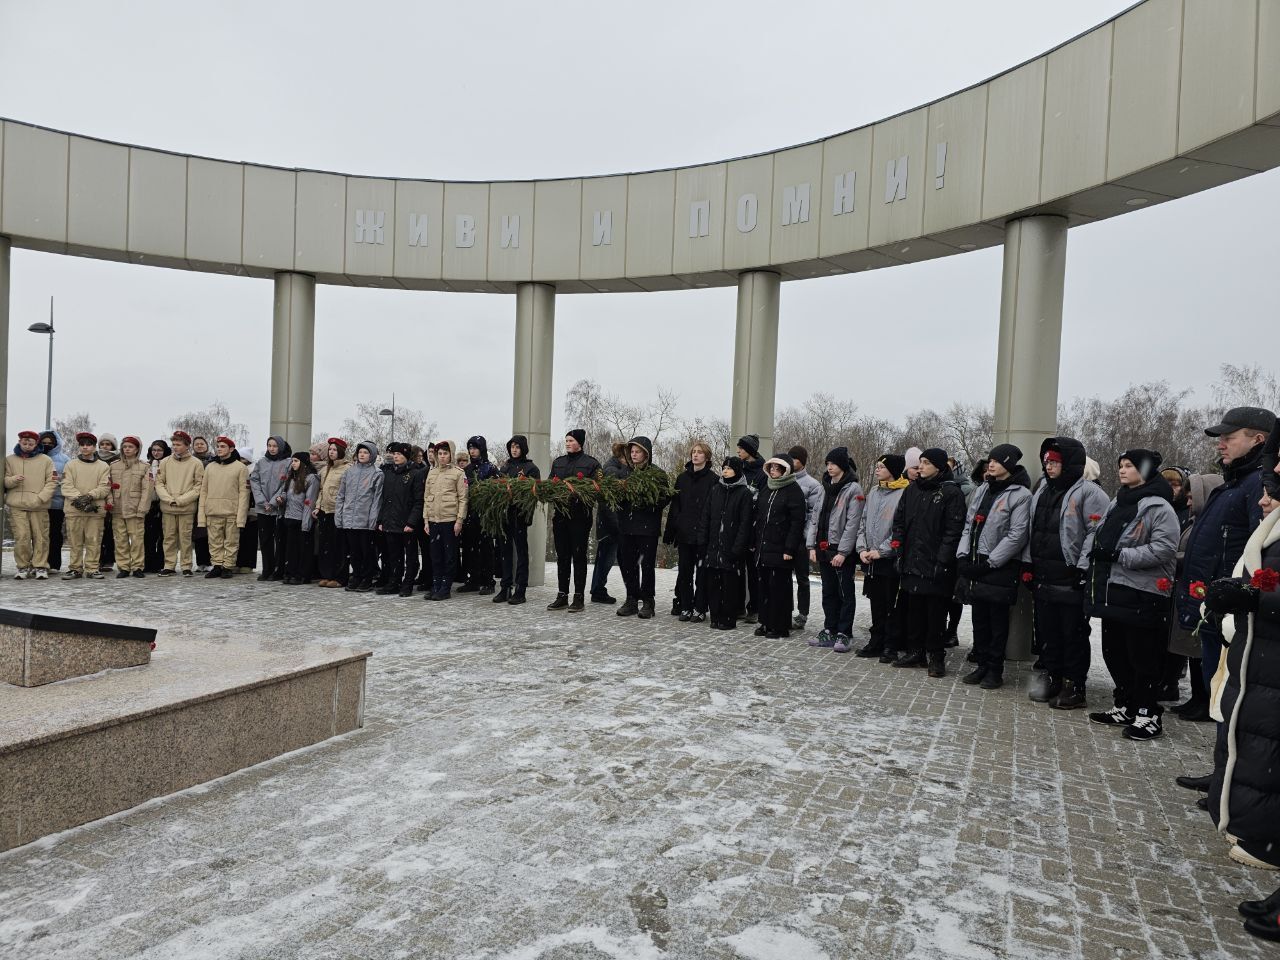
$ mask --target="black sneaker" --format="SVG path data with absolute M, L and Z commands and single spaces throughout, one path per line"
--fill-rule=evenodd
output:
M 116 575 L 116 579 L 126 579 L 131 576 L 130 572 L 125 570 L 119 570 Z
M 1063 681 L 1059 678 L 1046 674 L 1039 683 L 1035 683 L 1028 695 L 1029 700 L 1038 703 L 1048 703 L 1059 695 L 1063 687 Z
M 131 575 L 134 578 L 138 578 L 140 579 L 145 577 L 145 573 L 141 570 L 134 570 Z
M 495 590 L 494 584 L 490 583 L 479 588 L 478 594 L 482 596 L 488 596 L 494 594 Z
M 524 604 L 526 601 L 525 589 L 518 589 L 513 592 L 507 602 L 510 605 L 517 605 Z
M 884 664 L 891 664 L 897 661 L 898 655 L 896 651 L 891 649 L 886 649 L 879 655 L 879 663 Z
M 638 605 L 636 600 L 632 598 L 627 598 L 623 605 L 616 611 L 616 615 L 622 617 L 635 616 L 638 612 Z M 567 602 L 563 605 L 567 606 Z
M 984 666 L 979 666 L 961 678 L 961 682 L 968 685 L 977 685 L 981 684 L 987 674 L 987 670 Z
M 214 565 L 205 575 L 205 579 L 220 579 L 221 577 L 222 567 Z
M 547 606 L 546 610 L 555 610 L 564 609 L 569 607 L 568 594 L 564 593 L 557 593 L 555 600 Z
M 764 625 L 758 625 L 753 632 L 753 636 L 764 637 L 766 634 L 766 629 Z
M 491 602 L 496 603 L 505 603 L 509 601 L 511 595 L 509 589 L 504 587 L 494 595 Z
M 479 591 L 480 587 L 473 583 L 468 582 L 457 588 L 457 593 L 470 593 Z
M 193 573 L 191 569 L 183 569 L 181 573 L 182 577 L 192 577 Z
M 1162 726 L 1160 716 L 1151 714 L 1144 709 L 1139 711 L 1130 724 L 1124 728 L 1123 734 L 1128 740 L 1145 741 L 1154 739 L 1162 735 Z
M 170 577 L 175 576 L 175 571 L 171 569 L 167 568 L 163 568 L 158 572 L 158 576 L 163 577 Z
M 988 672 L 979 683 L 980 689 L 987 690 L 992 690 L 1000 688 L 1003 683 L 1002 674 L 992 672 Z
M 959 646 L 959 640 L 956 632 L 953 631 L 946 634 L 944 638 L 943 645 L 945 649 L 955 648 Z
M 590 596 L 591 602 L 609 605 L 615 604 L 618 601 L 606 591 L 592 592 Z
M 639 619 L 651 619 L 655 613 L 655 603 L 651 600 L 642 600 L 639 606 L 638 613 Z M 576 594 L 575 601 L 578 610 L 582 610 L 581 603 L 581 596 Z M 570 611 L 574 610 L 574 606 L 570 606 Z
M 927 667 L 927 659 L 924 651 L 920 650 L 913 652 L 905 652 L 892 664 L 896 668 Z
M 885 651 L 883 646 L 872 643 L 856 651 L 856 656 L 862 658 L 879 658 Z
M 1133 719 L 1123 707 L 1116 706 L 1107 711 L 1093 712 L 1088 715 L 1090 721 L 1101 725 L 1118 726 L 1127 726 L 1132 723 Z
M 1049 701 L 1050 708 L 1058 710 L 1070 710 L 1083 708 L 1086 704 L 1084 686 L 1077 686 L 1072 680 L 1064 680 L 1061 690 L 1057 696 Z
M 579 593 L 574 593 L 572 601 L 567 609 L 567 612 L 583 612 L 584 608 L 584 600 L 583 595 Z M 642 617 L 644 615 L 642 610 L 641 615 Z
M 758 615 L 754 612 L 749 611 L 741 618 L 743 623 L 748 624 L 754 624 L 758 622 Z

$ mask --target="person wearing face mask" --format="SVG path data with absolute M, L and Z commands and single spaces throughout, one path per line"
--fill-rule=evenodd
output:
M 1274 653 L 1280 643 L 1280 508 L 1280 440 L 1273 430 L 1260 459 L 1262 490 L 1258 506 L 1264 517 L 1250 537 L 1229 576 L 1207 584 L 1203 615 L 1219 624 L 1227 651 L 1212 680 L 1213 717 L 1219 721 L 1215 768 L 1208 791 L 1208 809 L 1219 831 L 1231 841 L 1229 856 L 1237 862 L 1264 869 L 1280 867 L 1280 769 L 1274 760 L 1280 751 L 1280 731 L 1276 723 L 1280 668 Z M 1280 904 L 1273 904 L 1249 932 L 1270 937 L 1280 921 Z
M 205 579 L 230 579 L 235 568 L 241 532 L 247 521 L 249 506 L 248 470 L 242 462 L 233 440 L 226 436 L 218 436 L 215 442 L 216 456 L 205 466 L 198 510 L 198 526 L 205 529 L 210 552 L 210 568 L 205 575 Z
M 1134 447 L 1118 457 L 1119 492 L 1087 535 L 1077 566 L 1086 572 L 1085 597 L 1087 615 L 1102 619 L 1102 653 L 1115 686 L 1113 709 L 1089 714 L 1091 722 L 1123 728 L 1124 737 L 1142 742 L 1162 735 L 1161 708 L 1156 698 L 1169 629 L 1170 599 L 1175 572 L 1179 530 L 1171 486 L 1158 472 L 1162 457 L 1157 451 Z
M 1022 553 L 1027 539 L 1030 514 L 1030 477 L 1020 462 L 1023 452 L 1015 445 L 1006 443 L 995 446 L 988 455 L 984 481 L 971 498 L 957 552 L 959 576 L 957 596 L 970 605 L 977 667 L 963 678 L 964 683 L 994 689 L 1002 685 L 1011 611 L 1017 600 Z
M 1044 680 L 1029 693 L 1030 700 L 1063 710 L 1085 707 L 1085 688 L 1091 657 L 1089 622 L 1084 613 L 1084 576 L 1078 564 L 1088 532 L 1107 509 L 1108 497 L 1094 481 L 1085 478 L 1087 457 L 1084 446 L 1069 436 L 1045 438 L 1040 448 L 1045 480 L 1036 487 L 1030 503 L 1030 530 L 1022 554 L 1022 580 L 1033 592 L 1035 629 L 1042 641 L 1042 655 L 1046 669 Z
M 151 488 L 148 482 L 148 465 L 139 459 L 142 444 L 136 436 L 127 436 L 121 441 L 121 456 L 110 464 L 113 506 L 112 516 L 116 533 L 117 557 L 119 569 L 117 579 L 144 577 L 145 555 L 145 518 L 151 507 Z
M 250 475 L 250 487 L 257 517 L 257 531 L 262 561 L 262 570 L 257 580 L 264 581 L 285 579 L 284 558 L 281 549 L 282 528 L 279 522 L 281 516 L 279 500 L 287 484 L 289 467 L 293 450 L 282 436 L 274 435 L 267 439 L 265 455 L 256 462 Z
M 357 444 L 355 461 L 342 475 L 335 498 L 335 524 L 345 537 L 351 564 L 350 578 L 346 590 L 354 592 L 372 592 L 377 574 L 377 551 L 376 540 L 384 474 L 377 464 L 378 448 L 371 442 L 365 441 Z
M 958 546 L 965 527 L 965 499 L 948 466 L 946 451 L 940 448 L 928 448 L 917 455 L 916 477 L 902 493 L 895 511 L 891 547 L 896 553 L 901 592 L 905 597 L 905 627 L 906 649 L 893 665 L 897 668 L 927 666 L 930 677 L 945 677 L 945 631 L 949 604 L 955 585 Z M 908 456 L 908 474 L 912 470 Z
M 804 495 L 796 482 L 791 460 L 784 455 L 768 459 L 764 464 L 765 488 L 757 494 L 752 564 L 759 587 L 760 606 L 758 613 L 759 623 L 754 634 L 769 639 L 784 639 L 790 634 L 793 603 L 792 580 L 796 556 L 804 549 L 806 505 Z
M 39 451 L 39 435 L 33 431 L 21 431 L 12 454 L 6 458 L 4 477 L 4 502 L 8 510 L 14 541 L 14 560 L 18 568 L 14 578 L 18 580 L 34 579 L 47 580 L 49 561 L 49 517 L 48 508 L 57 485 L 54 479 L 54 467 L 52 459 Z
M 870 642 L 856 654 L 863 658 L 879 657 L 882 662 L 893 662 L 903 646 L 903 606 L 898 602 L 899 580 L 895 564 L 897 553 L 893 546 L 893 518 L 903 491 L 910 482 L 905 475 L 906 465 L 904 456 L 886 453 L 876 463 L 873 484 L 867 493 L 855 548 L 864 570 L 863 591 L 871 606 Z
M 705 566 L 706 593 L 711 629 L 734 630 L 742 605 L 743 584 L 740 571 L 747 555 L 752 536 L 754 503 L 753 492 L 746 482 L 741 458 L 731 456 L 723 460 L 718 480 L 709 493 L 698 531 L 697 544 Z
M 711 447 L 703 441 L 696 441 L 690 449 L 689 460 L 675 483 L 675 495 L 668 513 L 664 538 L 665 543 L 678 545 L 678 572 L 674 612 L 685 622 L 705 622 L 707 605 L 703 572 L 704 568 L 697 545 L 698 530 L 709 494 L 717 482 L 716 474 L 710 467 Z
M 836 447 L 827 454 L 821 488 L 823 496 L 815 516 L 806 525 L 808 560 L 818 565 L 822 583 L 823 629 L 808 641 L 810 646 L 829 647 L 842 654 L 852 649 L 852 627 L 856 606 L 856 588 L 854 580 L 856 544 L 866 498 L 855 478 L 856 467 L 846 447 Z

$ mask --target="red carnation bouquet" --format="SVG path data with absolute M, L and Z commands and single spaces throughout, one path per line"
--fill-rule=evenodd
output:
M 976 514 L 974 517 L 974 522 L 977 524 L 983 524 L 987 517 L 983 514 Z
M 901 541 L 895 539 L 890 542 L 890 547 L 895 550 L 899 549 L 901 546 Z
M 1199 600 L 1204 600 L 1207 594 L 1207 587 L 1204 581 L 1195 581 L 1188 585 L 1188 594 L 1193 598 Z
M 1172 587 L 1172 582 L 1169 578 L 1161 577 L 1156 582 L 1157 591 L 1158 590 L 1163 593 L 1169 593 Z
M 1096 523 L 1102 520 L 1102 515 L 1098 514 L 1091 514 L 1088 518 L 1090 522 Z
M 1280 584 L 1280 572 L 1270 568 L 1260 568 L 1251 576 L 1250 585 L 1262 592 L 1274 592 Z

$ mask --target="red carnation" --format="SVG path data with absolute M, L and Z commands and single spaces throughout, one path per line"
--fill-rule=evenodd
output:
M 1202 600 L 1206 597 L 1207 589 L 1206 584 L 1202 581 L 1195 581 L 1190 584 L 1188 588 L 1189 595 L 1195 599 Z
M 1032 582 L 1033 578 L 1033 573 L 1030 571 L 1024 571 L 1021 575 L 1021 579 L 1023 583 L 1028 583 Z
M 1172 580 L 1161 576 L 1156 582 L 1157 589 L 1162 592 L 1170 592 L 1172 585 Z
M 580 471 L 576 474 L 576 479 L 584 479 L 584 473 Z
M 156 643 L 155 641 L 151 641 L 150 645 L 150 649 L 154 651 L 156 648 Z
M 287 472 L 280 475 L 280 479 L 283 481 L 287 479 Z
M 309 499 L 304 499 L 304 505 L 311 505 L 312 501 Z
M 981 524 L 985 522 L 986 518 L 985 514 L 976 514 L 974 518 L 974 523 Z
M 116 490 L 120 489 L 120 484 L 116 483 L 112 483 L 111 485 L 111 489 Z
M 829 549 L 829 541 L 825 540 L 820 541 L 818 545 L 820 549 L 825 550 Z
M 1091 514 L 1088 519 L 1092 522 L 1099 522 L 1103 517 L 1099 514 Z
M 858 501 L 865 501 L 866 497 L 861 494 L 859 494 L 854 497 Z
M 1275 570 L 1268 568 L 1261 568 L 1253 573 L 1250 583 L 1252 586 L 1263 592 L 1274 592 L 1280 584 L 1280 574 Z
M 556 477 L 552 477 L 551 480 L 552 484 L 560 482 L 560 478 Z
M 895 550 L 901 547 L 901 541 L 895 539 L 890 542 L 890 547 Z
M 105 510 L 109 512 L 113 510 L 113 503 L 108 502 L 104 504 Z

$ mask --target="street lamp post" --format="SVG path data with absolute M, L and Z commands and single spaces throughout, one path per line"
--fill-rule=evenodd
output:
M 394 442 L 395 416 L 395 396 L 393 392 L 392 402 L 390 409 L 384 408 L 378 412 L 380 416 L 390 416 L 390 442 Z
M 48 323 L 39 322 L 29 325 L 28 331 L 40 334 L 48 334 L 49 338 L 48 351 L 48 366 L 46 404 L 46 429 L 52 429 L 51 409 L 53 358 L 54 337 L 53 312 L 53 296 L 50 300 L 50 315 Z

